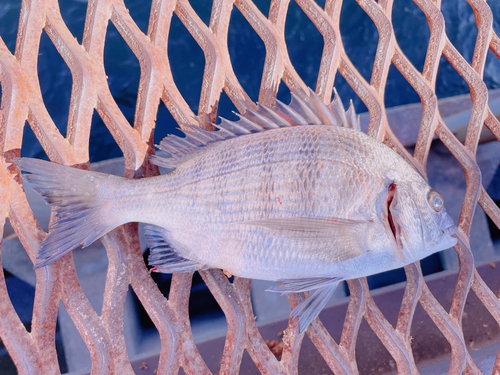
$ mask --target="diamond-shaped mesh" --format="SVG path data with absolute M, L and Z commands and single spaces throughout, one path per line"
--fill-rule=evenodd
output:
M 307 87 L 294 68 L 288 54 L 284 33 L 289 0 L 272 0 L 267 18 L 251 0 L 214 0 L 209 26 L 200 19 L 187 0 L 153 0 L 148 31 L 145 35 L 131 17 L 122 0 L 89 0 L 82 43 L 78 42 L 63 21 L 57 0 L 23 0 L 15 53 L 11 53 L 0 38 L 0 80 L 2 92 L 0 118 L 1 166 L 0 225 L 8 218 L 32 262 L 45 234 L 35 219 L 25 196 L 18 170 L 9 163 L 20 154 L 26 119 L 48 156 L 54 162 L 88 168 L 90 126 L 95 109 L 124 154 L 127 178 L 155 175 L 158 169 L 148 163 L 147 156 L 151 151 L 159 100 L 163 102 L 179 125 L 194 124 L 208 128 L 215 119 L 222 90 L 239 111 L 256 107 L 235 76 L 229 53 L 227 39 L 232 7 L 238 9 L 265 44 L 266 54 L 258 101 L 264 105 L 271 106 L 282 81 L 299 97 L 306 98 Z M 455 248 L 459 258 L 460 269 L 449 312 L 442 307 L 427 287 L 418 263 L 405 267 L 407 282 L 396 328 L 387 321 L 370 296 L 366 279 L 348 281 L 351 297 L 340 342 L 335 342 L 319 320 L 314 321 L 307 334 L 335 374 L 358 373 L 354 350 L 361 321 L 365 319 L 393 357 L 399 373 L 417 373 L 410 340 L 410 328 L 416 307 L 420 304 L 451 345 L 450 373 L 480 373 L 466 349 L 461 324 L 467 294 L 472 290 L 496 320 L 500 324 L 500 301 L 477 274 L 468 242 L 473 213 L 478 202 L 496 226 L 500 228 L 500 211 L 483 187 L 475 156 L 481 130 L 484 125 L 500 140 L 500 123 L 488 106 L 488 91 L 482 78 L 488 51 L 500 59 L 500 39 L 493 30 L 493 13 L 484 0 L 467 0 L 473 10 L 478 31 L 472 62 L 468 63 L 447 37 L 439 0 L 413 0 L 428 18 L 430 37 L 422 72 L 416 69 L 399 47 L 391 24 L 392 0 L 356 0 L 374 23 L 379 36 L 370 82 L 366 81 L 345 53 L 340 32 L 341 1 L 327 0 L 323 9 L 314 0 L 295 0 L 325 39 L 315 91 L 326 104 L 331 100 L 335 76 L 340 74 L 369 109 L 369 135 L 397 150 L 425 174 L 431 141 L 436 134 L 462 166 L 466 177 L 466 193 L 459 219 L 459 241 Z M 91 306 L 79 283 L 71 253 L 36 273 L 36 289 L 31 331 L 26 330 L 10 302 L 4 278 L 0 275 L 0 336 L 20 374 L 51 374 L 59 372 L 55 343 L 56 319 L 59 301 L 63 303 L 90 351 L 93 373 L 133 374 L 125 346 L 123 316 L 127 289 L 131 286 L 159 332 L 162 342 L 158 373 L 175 373 L 181 366 L 186 373 L 210 373 L 209 369 L 199 354 L 193 340 L 187 313 L 192 274 L 174 274 L 168 300 L 160 292 L 148 273 L 141 254 L 136 225 L 129 224 L 102 238 L 109 260 L 102 312 L 99 316 Z M 296 320 L 289 320 L 281 361 L 273 355 L 257 329 L 250 300 L 250 280 L 236 278 L 231 284 L 219 269 L 200 273 L 225 314 L 228 326 L 220 373 L 237 373 L 245 348 L 262 373 L 296 373 L 301 343 Z M 134 125 L 130 126 L 111 94 L 104 67 L 104 44 L 109 21 L 113 23 L 140 63 L 141 72 Z M 197 116 L 192 112 L 173 80 L 167 53 L 170 23 L 174 12 L 203 50 L 206 61 Z M 40 35 L 46 33 L 70 69 L 73 81 L 66 136 L 60 134 L 44 104 L 37 75 Z M 385 85 L 392 64 L 420 96 L 423 114 L 413 156 L 409 155 L 388 126 L 384 103 Z M 460 143 L 444 123 L 438 110 L 435 84 L 440 60 L 444 56 L 469 86 L 473 106 L 464 144 Z M 290 296 L 291 308 L 299 302 L 298 296 Z M 496 357 L 495 370 L 500 373 L 500 356 Z

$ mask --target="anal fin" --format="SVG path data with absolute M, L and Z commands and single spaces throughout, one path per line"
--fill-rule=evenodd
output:
M 297 293 L 307 291 L 312 291 L 311 295 L 305 299 L 295 307 L 291 313 L 291 317 L 298 316 L 299 318 L 299 333 L 302 334 L 307 328 L 314 318 L 316 318 L 328 301 L 339 283 L 344 278 L 332 277 L 317 277 L 315 278 L 277 280 L 285 284 L 283 284 L 269 289 L 266 291 L 277 292 L 284 294 Z
M 337 281 L 314 290 L 309 297 L 308 297 L 296 306 L 291 313 L 291 317 L 299 316 L 299 334 L 305 332 L 312 320 L 317 317 L 327 303 L 339 283 Z
M 149 265 L 153 266 L 152 271 L 165 273 L 192 272 L 204 268 L 203 265 L 195 261 L 187 259 L 178 254 L 176 250 L 172 248 L 167 239 L 168 231 L 160 227 L 147 225 L 144 229 L 144 233 L 150 252 L 148 259 Z

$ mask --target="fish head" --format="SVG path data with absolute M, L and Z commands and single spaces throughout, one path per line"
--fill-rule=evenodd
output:
M 440 193 L 432 189 L 424 180 L 407 182 L 392 182 L 387 189 L 386 211 L 387 215 L 386 227 L 388 226 L 394 239 L 397 256 L 407 263 L 414 262 L 434 253 L 454 246 L 458 240 L 452 236 L 458 229 L 444 207 L 444 201 Z

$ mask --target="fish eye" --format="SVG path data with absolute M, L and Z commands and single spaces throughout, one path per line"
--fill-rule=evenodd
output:
M 438 212 L 441 210 L 444 204 L 444 201 L 440 193 L 433 189 L 431 189 L 428 193 L 427 198 L 429 206 L 435 211 Z

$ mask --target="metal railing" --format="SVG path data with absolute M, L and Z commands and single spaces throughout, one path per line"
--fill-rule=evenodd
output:
M 94 110 L 100 116 L 125 155 L 126 177 L 137 178 L 157 174 L 158 170 L 147 162 L 152 146 L 159 99 L 163 101 L 180 127 L 195 123 L 207 129 L 215 118 L 220 97 L 223 90 L 239 111 L 256 107 L 234 74 L 229 54 L 227 38 L 231 12 L 236 6 L 265 44 L 266 54 L 258 101 L 264 105 L 271 106 L 282 81 L 299 97 L 306 98 L 307 88 L 290 61 L 284 35 L 289 0 L 272 0 L 267 18 L 251 0 L 214 0 L 209 25 L 200 19 L 187 0 L 153 0 L 148 31 L 144 34 L 130 16 L 122 0 L 89 0 L 82 43 L 78 43 L 63 21 L 57 0 L 23 0 L 15 51 L 13 55 L 0 38 L 0 80 L 2 91 L 0 118 L 0 182 L 0 225 L 8 218 L 32 262 L 45 235 L 28 205 L 18 170 L 10 162 L 20 154 L 26 120 L 52 162 L 88 168 L 90 127 Z M 481 184 L 481 173 L 475 159 L 481 129 L 485 126 L 500 140 L 500 123 L 488 106 L 488 93 L 483 76 L 488 50 L 500 59 L 500 39 L 493 30 L 494 15 L 484 0 L 467 0 L 473 10 L 478 30 L 472 63 L 468 63 L 447 37 L 439 0 L 413 0 L 428 18 L 430 36 L 423 71 L 417 71 L 398 45 L 391 22 L 393 1 L 356 0 L 374 23 L 379 36 L 370 82 L 366 81 L 347 56 L 343 48 L 339 24 L 342 1 L 328 0 L 322 9 L 314 0 L 295 0 L 325 39 L 315 91 L 326 104 L 331 100 L 335 76 L 341 74 L 369 110 L 368 134 L 396 150 L 424 174 L 431 143 L 435 134 L 463 167 L 467 185 L 458 225 L 458 243 L 455 248 L 461 267 L 449 311 L 442 307 L 427 287 L 418 264 L 406 266 L 406 287 L 396 326 L 387 321 L 370 295 L 366 279 L 349 280 L 350 300 L 340 341 L 336 343 L 318 319 L 313 322 L 306 333 L 335 374 L 354 374 L 358 372 L 355 357 L 357 333 L 362 320 L 366 320 L 394 359 L 399 373 L 418 373 L 411 347 L 410 327 L 417 304 L 422 307 L 451 345 L 450 374 L 480 373 L 465 346 L 461 324 L 466 297 L 471 290 L 500 324 L 500 301 L 477 274 L 469 244 L 470 227 L 477 202 L 495 224 L 500 228 L 500 211 Z M 59 301 L 63 303 L 90 351 L 93 374 L 109 373 L 122 374 L 133 373 L 125 345 L 123 315 L 127 289 L 131 286 L 159 332 L 162 342 L 158 373 L 176 373 L 181 366 L 186 373 L 210 373 L 193 340 L 187 313 L 192 274 L 174 274 L 168 300 L 160 292 L 148 273 L 141 253 L 136 224 L 127 224 L 103 238 L 109 260 L 102 312 L 98 316 L 80 287 L 71 253 L 36 272 L 36 288 L 31 330 L 27 331 L 10 302 L 4 278 L 0 275 L 0 336 L 20 374 L 51 374 L 60 373 L 55 346 L 55 334 Z M 291 318 L 283 339 L 284 345 L 280 361 L 271 352 L 257 329 L 250 299 L 250 280 L 237 278 L 231 284 L 219 269 L 199 272 L 226 315 L 228 326 L 220 373 L 237 373 L 245 349 L 262 373 L 296 373 L 302 337 L 298 335 L 298 322 Z M 134 125 L 130 126 L 111 94 L 106 78 L 103 55 L 105 38 L 109 21 L 113 23 L 140 62 L 141 72 Z M 46 32 L 71 71 L 73 81 L 66 136 L 60 134 L 44 104 L 36 71 L 41 32 Z M 167 53 L 170 23 L 175 13 L 202 49 L 206 60 L 197 116 L 193 113 L 174 82 Z M 384 93 L 390 65 L 395 67 L 420 96 L 423 113 L 413 156 L 402 146 L 389 127 L 384 106 Z M 458 141 L 443 121 L 439 112 L 435 86 L 439 63 L 443 55 L 468 84 L 473 105 L 464 144 Z M 299 296 L 288 297 L 292 308 L 299 302 Z M 500 358 L 498 354 L 493 371 L 500 374 Z

